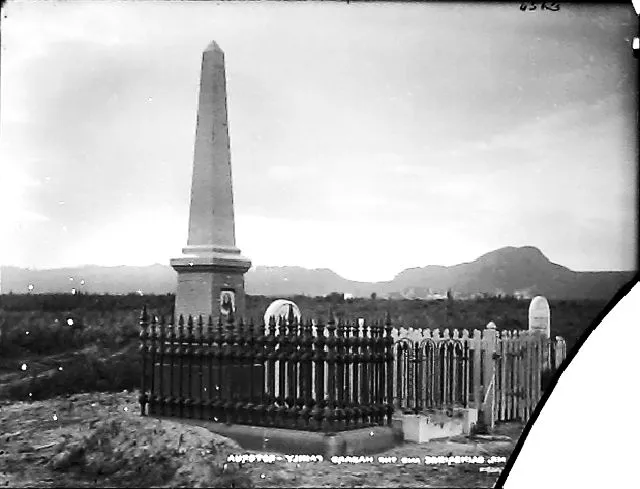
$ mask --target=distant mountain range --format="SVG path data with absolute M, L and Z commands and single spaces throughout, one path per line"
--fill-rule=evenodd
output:
M 294 266 L 276 267 L 259 266 L 251 269 L 245 276 L 247 293 L 252 295 L 281 296 L 305 295 L 322 296 L 335 292 L 348 294 L 354 297 L 368 297 L 375 292 L 378 297 L 424 299 L 439 299 L 451 290 L 455 297 L 466 298 L 482 294 L 488 295 L 507 294 L 528 298 L 540 294 L 552 299 L 609 299 L 626 283 L 634 278 L 635 272 L 620 271 L 612 272 L 577 272 L 551 262 L 538 248 L 527 246 L 502 248 L 483 255 L 474 261 L 453 266 L 429 266 L 403 270 L 390 281 L 370 283 L 347 280 L 329 269 L 308 269 Z M 33 293 L 69 293 L 73 289 L 88 293 L 123 294 L 140 291 L 146 294 L 162 294 L 176 292 L 176 273 L 170 266 L 157 264 L 143 267 L 124 266 L 112 267 L 88 266 L 61 269 L 35 270 L 7 266 L 0 268 L 0 284 L 2 293 L 26 293 L 30 284 L 34 286 Z

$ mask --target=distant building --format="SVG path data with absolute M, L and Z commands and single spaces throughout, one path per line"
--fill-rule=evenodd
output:
M 408 299 L 413 300 L 418 298 L 418 296 L 414 288 L 408 288 L 402 294 L 405 299 Z
M 513 295 L 516 299 L 521 300 L 529 300 L 531 299 L 533 295 L 530 290 L 526 289 L 522 290 L 518 290 L 514 291 Z
M 429 292 L 426 296 L 425 299 L 434 301 L 445 300 L 447 299 L 447 295 L 446 293 L 436 292 L 432 292 L 430 289 Z

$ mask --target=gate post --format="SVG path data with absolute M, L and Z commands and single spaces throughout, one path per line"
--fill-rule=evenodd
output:
M 491 321 L 483 332 L 483 338 L 484 370 L 483 374 L 484 380 L 482 406 L 484 424 L 489 429 L 493 429 L 495 425 L 495 392 L 496 394 L 495 384 L 496 380 L 495 375 L 496 370 L 495 366 L 496 340 L 496 325 Z

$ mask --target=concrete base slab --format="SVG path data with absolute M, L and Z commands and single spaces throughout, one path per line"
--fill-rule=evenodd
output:
M 452 436 L 467 435 L 471 433 L 478 421 L 478 410 L 470 408 L 468 409 L 438 410 L 426 411 L 422 413 L 414 414 L 396 414 L 393 419 L 393 424 L 397 429 L 402 430 L 405 441 L 410 441 L 420 443 L 424 443 L 434 439 L 448 438 Z
M 156 416 L 155 418 L 199 426 L 221 435 L 235 440 L 243 449 L 286 454 L 292 454 L 321 455 L 326 458 L 334 456 L 355 456 L 373 454 L 388 450 L 402 443 L 402 434 L 399 430 L 392 427 L 372 427 L 329 434 L 299 430 L 241 425 L 229 425 L 203 420 Z

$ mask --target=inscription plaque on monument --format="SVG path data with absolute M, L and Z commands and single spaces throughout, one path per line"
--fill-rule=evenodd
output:
M 235 292 L 230 290 L 223 290 L 220 295 L 220 313 L 225 316 L 228 316 L 230 312 L 235 313 L 236 310 L 235 305 Z

